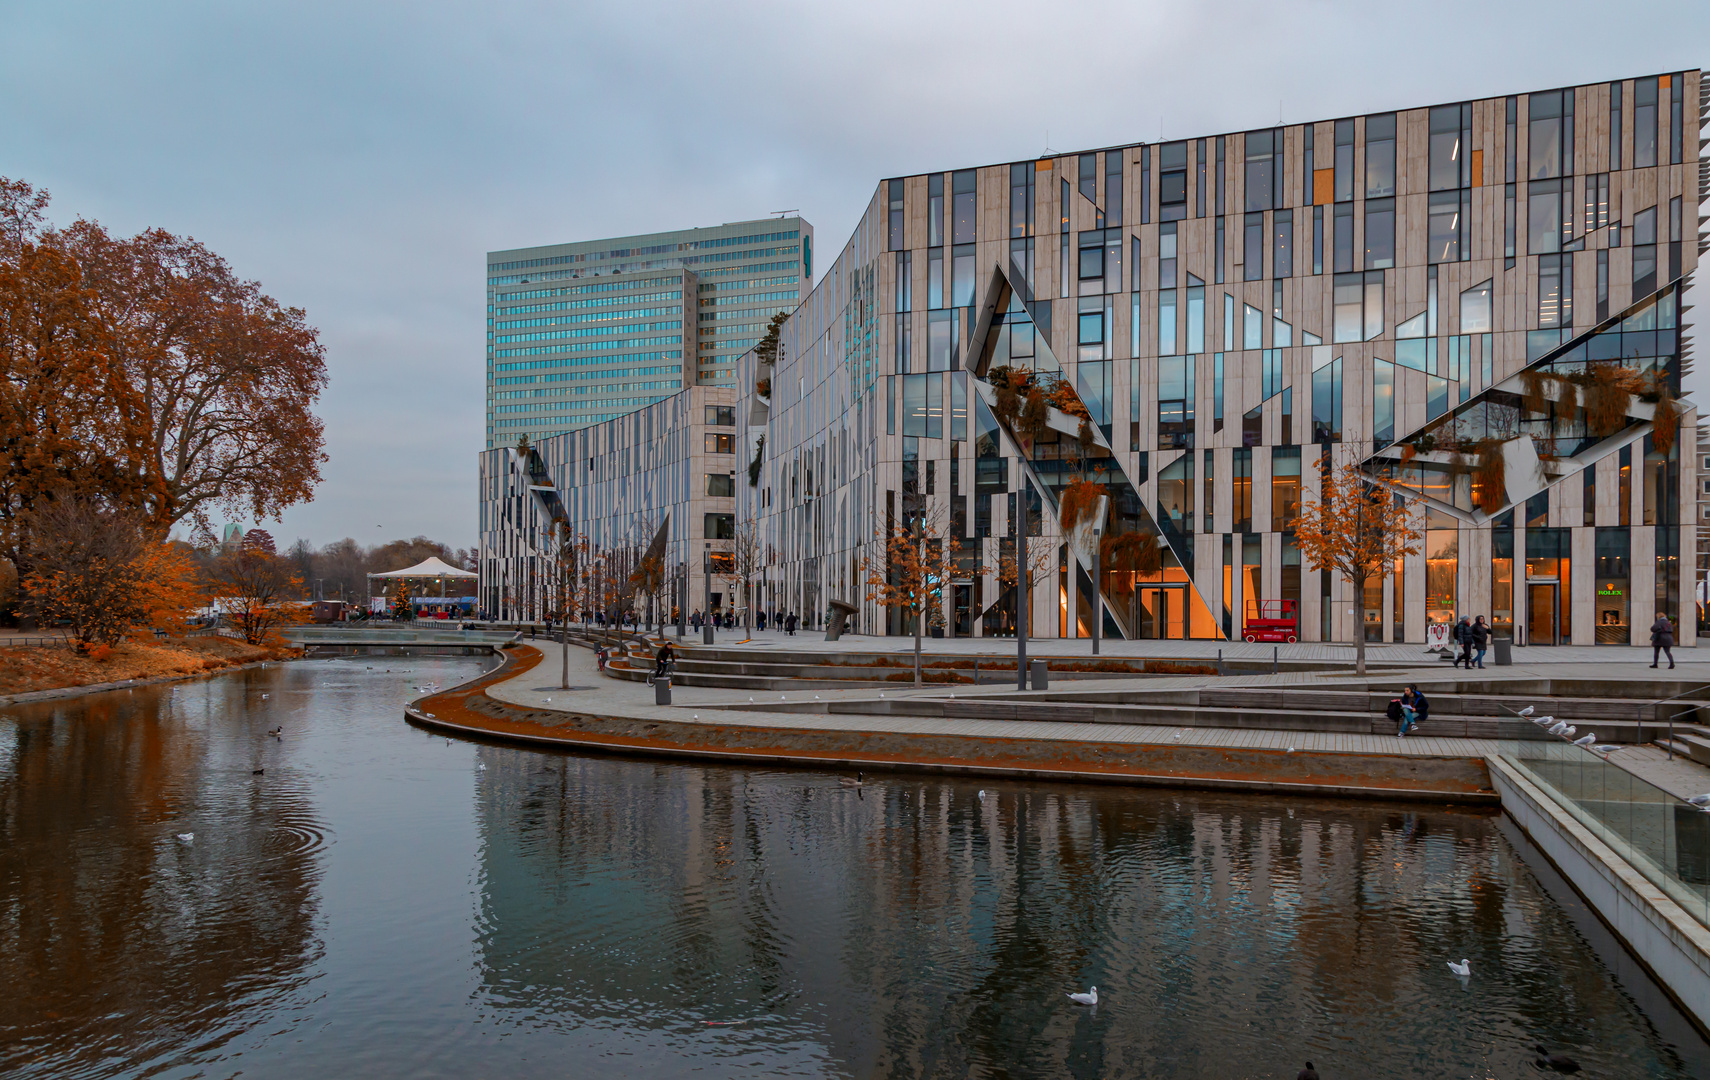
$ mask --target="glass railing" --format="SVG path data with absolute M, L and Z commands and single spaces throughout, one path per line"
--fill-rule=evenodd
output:
M 1700 922 L 1710 926 L 1710 814 L 1628 772 L 1610 759 L 1627 748 L 1614 748 L 1605 753 L 1539 732 L 1529 737 L 1500 739 L 1498 752 L 1502 758 Z

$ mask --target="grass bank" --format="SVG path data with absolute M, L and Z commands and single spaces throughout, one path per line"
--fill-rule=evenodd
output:
M 263 660 L 279 659 L 296 655 L 296 649 L 254 646 L 229 638 L 210 636 L 189 638 L 170 638 L 162 642 L 120 644 L 102 661 L 75 654 L 69 647 L 52 646 L 0 647 L 0 696 L 5 696 L 115 682 L 197 674 Z

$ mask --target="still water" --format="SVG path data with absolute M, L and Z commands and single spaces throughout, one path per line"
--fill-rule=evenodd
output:
M 1532 1044 L 1572 1053 L 1595 1077 L 1707 1077 L 1710 1052 L 1510 825 L 1492 813 L 1152 790 L 983 781 L 884 776 L 855 791 L 825 772 L 714 767 L 541 753 L 448 740 L 405 726 L 400 707 L 416 685 L 471 677 L 476 661 L 365 659 L 283 665 L 191 683 L 0 712 L 0 1074 L 28 1077 L 916 1077 L 1290 1077 L 1309 1058 L 1325 1077 L 1534 1077 Z M 1075 1007 L 1064 993 L 1098 986 L 1097 1008 Z M 1465 957 L 1474 972 L 1463 984 L 1444 964 Z

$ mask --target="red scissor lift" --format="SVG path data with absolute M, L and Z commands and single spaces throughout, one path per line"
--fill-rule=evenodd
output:
M 1269 642 L 1292 643 L 1298 640 L 1297 600 L 1256 600 L 1258 613 L 1256 617 L 1245 619 L 1241 638 L 1247 642 Z

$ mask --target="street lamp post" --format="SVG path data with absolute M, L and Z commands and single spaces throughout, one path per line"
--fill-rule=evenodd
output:
M 1099 545 L 1100 529 L 1095 527 L 1093 531 L 1093 572 L 1092 576 L 1093 592 L 1093 612 L 1092 655 L 1098 655 L 1100 651 L 1100 638 L 1102 626 L 1102 592 L 1100 586 L 1100 549 Z
M 687 596 L 686 573 L 686 562 L 679 561 L 678 569 L 675 575 L 676 581 L 677 607 L 677 636 L 680 641 L 686 636 L 686 604 Z
M 714 633 L 711 617 L 710 596 L 710 580 L 711 576 L 710 541 L 704 544 L 704 601 L 708 605 L 703 616 L 703 643 L 710 646 L 714 643 Z
M 1016 588 L 1017 610 L 1016 625 L 1017 647 L 1017 677 L 1019 690 L 1027 690 L 1027 659 L 1026 648 L 1028 621 L 1027 599 L 1028 567 L 1026 550 L 1027 508 L 1027 485 L 1024 478 L 1017 496 L 1016 535 Z

